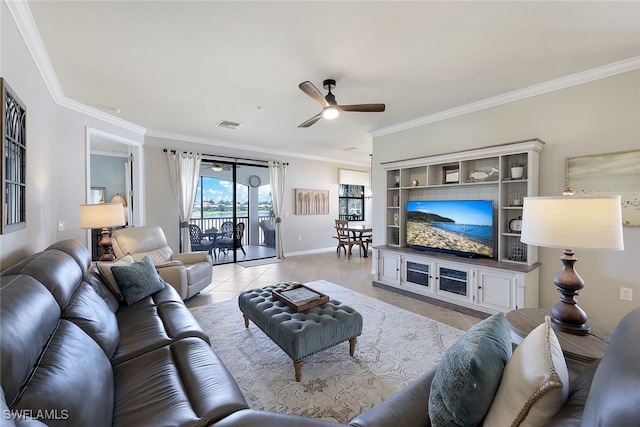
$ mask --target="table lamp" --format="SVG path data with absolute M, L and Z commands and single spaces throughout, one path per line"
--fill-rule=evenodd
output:
M 103 253 L 100 258 L 100 261 L 113 261 L 115 257 L 112 252 L 112 243 L 110 237 L 110 228 L 116 226 L 121 226 L 125 225 L 125 218 L 122 204 L 118 203 L 103 203 L 99 204 L 88 204 L 80 205 L 80 227 L 84 229 L 102 229 L 102 238 L 99 244 L 103 248 Z
M 623 240 L 620 196 L 560 196 L 558 197 L 524 197 L 521 241 L 527 244 L 546 247 L 563 249 L 562 267 L 555 277 L 554 282 L 560 294 L 560 301 L 554 305 L 551 311 L 552 327 L 556 330 L 576 335 L 587 335 L 590 331 L 587 321 L 587 315 L 577 304 L 575 297 L 579 295 L 584 286 L 584 281 L 573 268 L 577 260 L 574 256 L 574 249 L 587 250 L 608 250 L 619 251 L 624 249 Z

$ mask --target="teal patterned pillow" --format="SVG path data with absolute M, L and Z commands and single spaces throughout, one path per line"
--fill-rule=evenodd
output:
M 128 306 L 160 290 L 164 289 L 165 284 L 159 276 L 150 258 L 146 255 L 141 261 L 125 266 L 115 266 L 111 267 L 111 271 Z
M 460 338 L 448 349 L 436 370 L 431 387 L 429 402 L 429 416 L 433 427 L 456 427 L 481 425 L 490 407 L 498 388 L 504 368 L 512 353 L 512 347 L 509 327 L 504 313 L 498 313 L 482 321 L 473 327 Z

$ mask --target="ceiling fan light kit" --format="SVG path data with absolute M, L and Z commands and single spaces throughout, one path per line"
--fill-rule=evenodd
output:
M 323 109 L 322 114 L 323 118 L 330 120 L 337 118 L 339 115 L 339 111 L 337 108 L 333 107 L 325 107 L 327 108 Z
M 348 105 L 338 105 L 331 90 L 337 85 L 335 79 L 327 79 L 323 81 L 323 87 L 329 92 L 324 97 L 321 92 L 309 81 L 302 82 L 298 87 L 309 96 L 320 103 L 323 108 L 321 112 L 315 116 L 298 125 L 299 128 L 305 127 L 309 127 L 322 118 L 329 119 L 335 119 L 341 111 L 362 112 L 381 112 L 385 111 L 385 104 L 370 104 Z

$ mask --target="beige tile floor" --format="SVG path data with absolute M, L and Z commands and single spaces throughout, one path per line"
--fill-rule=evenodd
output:
M 292 256 L 278 263 L 245 268 L 238 264 L 214 265 L 213 282 L 200 293 L 186 302 L 189 307 L 220 302 L 235 298 L 241 291 L 274 284 L 283 281 L 297 281 L 303 283 L 323 279 L 377 299 L 466 331 L 481 320 L 477 318 L 372 286 L 371 264 L 373 257 L 363 258 L 356 254 L 349 257 L 331 252 Z

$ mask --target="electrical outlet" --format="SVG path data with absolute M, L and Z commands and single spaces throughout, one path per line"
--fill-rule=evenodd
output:
M 65 221 L 63 220 L 59 221 L 58 220 L 57 228 L 59 232 L 65 231 Z
M 620 299 L 623 300 L 628 301 L 632 301 L 632 289 L 630 288 L 620 287 Z
M 302 240 L 302 236 L 300 235 L 298 235 L 298 239 L 296 240 L 301 241 Z

